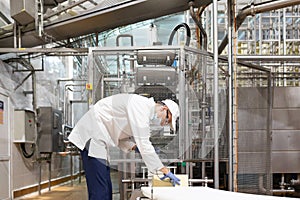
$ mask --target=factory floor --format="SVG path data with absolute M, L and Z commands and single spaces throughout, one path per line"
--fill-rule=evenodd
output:
M 52 187 L 51 190 L 52 191 L 44 190 L 41 191 L 41 195 L 37 194 L 33 194 L 27 195 L 23 197 L 18 198 L 18 200 L 67 200 L 71 200 L 75 199 L 82 200 L 88 200 L 86 183 L 87 182 L 83 181 L 81 183 L 74 181 L 72 187 L 70 182 L 64 185 Z
M 51 188 L 51 191 L 45 190 L 41 191 L 41 195 L 37 194 L 32 194 L 21 197 L 15 200 L 75 200 L 73 199 L 80 200 L 88 200 L 87 188 L 85 180 L 82 180 L 80 184 L 78 181 L 74 181 L 72 186 L 70 182 L 66 184 L 60 186 L 56 186 Z M 113 194 L 113 200 L 119 200 L 119 194 Z

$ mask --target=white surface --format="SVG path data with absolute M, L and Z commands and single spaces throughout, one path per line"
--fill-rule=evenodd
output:
M 153 196 L 151 194 L 151 188 L 149 187 L 142 187 L 141 189 L 144 196 L 145 196 L 151 199 L 153 197 L 153 200 L 194 200 L 205 199 L 216 200 L 214 199 L 221 200 L 273 200 L 290 199 L 292 198 L 282 197 L 270 196 L 262 195 L 258 195 L 242 193 L 232 192 L 205 187 L 153 187 Z

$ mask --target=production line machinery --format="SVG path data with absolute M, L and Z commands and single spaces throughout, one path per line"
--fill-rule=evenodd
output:
M 212 98 L 213 100 L 212 85 L 212 57 L 206 52 L 188 47 L 190 36 L 189 27 L 185 24 L 180 24 L 173 31 L 170 38 L 168 46 L 159 45 L 148 47 L 143 47 L 91 48 L 88 60 L 90 60 L 88 84 L 93 85 L 93 90 L 89 91 L 89 101 L 93 104 L 104 97 L 119 93 L 134 93 L 149 97 L 153 97 L 155 101 L 159 101 L 169 98 L 179 103 L 181 115 L 178 124 L 177 132 L 173 132 L 168 128 L 158 128 L 151 125 L 151 141 L 163 163 L 174 170 L 179 174 L 188 174 L 192 185 L 204 185 L 205 177 L 210 181 L 205 183 L 211 186 L 213 174 L 213 153 L 214 149 L 213 140 L 213 116 Z M 110 160 L 111 168 L 117 170 L 120 178 L 119 183 L 119 188 L 121 199 L 128 199 L 134 188 L 138 188 L 145 184 L 148 185 L 148 173 L 140 156 L 135 154 L 124 154 L 117 149 L 110 148 Z M 221 125 L 220 139 L 221 145 L 221 149 L 225 151 L 221 153 L 222 177 L 226 177 L 226 166 L 227 159 L 226 136 L 223 130 L 224 126 L 226 111 L 226 107 L 224 105 L 220 111 Z M 180 28 L 186 28 L 186 33 L 185 37 L 186 41 L 185 46 L 179 46 L 171 45 L 175 33 Z M 221 89 L 220 96 L 221 102 L 223 105 L 226 98 L 226 89 Z M 226 179 L 222 179 L 222 187 L 226 187 Z M 111 68 L 118 70 L 107 70 Z M 194 180 L 203 180 L 198 182 Z

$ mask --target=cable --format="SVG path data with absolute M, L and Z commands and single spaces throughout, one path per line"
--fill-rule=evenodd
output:
M 25 144 L 27 143 L 20 143 L 20 147 L 22 151 L 23 156 L 26 158 L 30 158 L 34 155 L 35 149 L 35 144 L 32 144 L 31 149 L 32 147 L 32 151 L 29 155 L 28 152 L 26 150 Z
M 170 37 L 169 38 L 168 45 L 172 45 L 173 39 L 175 34 L 179 28 L 184 27 L 186 30 L 186 41 L 185 45 L 188 46 L 189 46 L 190 43 L 191 33 L 190 27 L 185 23 L 180 23 L 182 24 L 177 25 L 173 30 L 171 33 Z

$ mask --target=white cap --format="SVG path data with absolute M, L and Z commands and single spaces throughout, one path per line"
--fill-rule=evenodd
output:
M 177 103 L 169 99 L 167 99 L 162 101 L 168 108 L 172 115 L 172 123 L 170 127 L 175 133 L 176 129 L 176 121 L 180 114 L 179 109 L 179 107 Z

